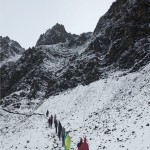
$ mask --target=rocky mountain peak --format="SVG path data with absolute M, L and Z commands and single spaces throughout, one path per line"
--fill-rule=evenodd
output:
M 8 41 L 6 42 L 10 41 L 10 38 L 8 36 L 4 37 L 0 36 L 0 40 L 3 41 L 1 40 L 6 41 Z
M 0 62 L 4 61 L 5 60 L 10 58 L 11 56 L 14 57 L 15 55 L 19 55 L 23 53 L 24 51 L 24 50 L 19 43 L 15 41 L 10 39 L 8 36 L 4 37 L 0 36 Z
M 65 29 L 64 25 L 57 23 L 57 24 L 53 26 L 51 30 L 56 31 L 62 33 L 67 33 Z
M 58 24 L 57 22 L 57 24 L 52 27 L 52 28 L 47 30 L 45 33 L 46 34 L 41 34 L 41 35 L 36 44 L 36 46 L 43 45 L 48 45 L 60 43 L 65 43 L 67 40 L 68 39 L 72 38 L 72 35 L 71 34 L 66 32 L 64 25 Z

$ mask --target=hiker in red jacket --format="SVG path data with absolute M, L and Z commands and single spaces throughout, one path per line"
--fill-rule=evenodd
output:
M 79 148 L 79 150 L 89 150 L 89 147 L 86 141 L 86 137 L 85 136 L 84 141 Z
M 82 138 L 80 138 L 80 142 L 77 144 L 78 150 L 82 150 L 80 148 L 83 143 L 82 140 Z

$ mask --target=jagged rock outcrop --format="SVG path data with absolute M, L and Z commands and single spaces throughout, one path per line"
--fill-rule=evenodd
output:
M 61 47 L 56 47 L 58 48 L 51 46 L 48 47 L 30 48 L 24 52 L 20 59 L 15 63 L 11 66 L 5 65 L 0 68 L 1 76 L 1 86 L 0 84 L 1 97 L 3 98 L 9 95 L 14 92 L 23 90 L 26 95 L 28 99 L 36 98 L 40 98 L 44 97 L 49 87 L 53 83 L 50 81 L 53 81 L 56 77 L 56 72 L 61 69 L 68 65 L 73 58 L 76 54 L 75 52 L 68 52 L 70 51 L 64 52 L 60 52 L 63 51 Z M 7 105 L 10 104 L 10 100 L 8 103 L 7 101 Z M 4 104 L 5 106 L 7 100 L 6 100 Z
M 72 39 L 70 38 L 74 38 L 72 37 L 76 35 L 72 35 L 69 33 L 67 33 L 64 26 L 57 23 L 56 25 L 51 28 L 53 29 L 49 29 L 44 33 L 46 34 L 41 34 L 39 39 L 38 40 L 36 44 L 36 46 L 43 45 L 48 45 L 60 43 L 64 43 L 68 41 L 66 40 Z
M 8 37 L 4 37 L 0 36 L 0 63 L 1 63 L 5 60 L 9 59 L 11 57 L 16 57 L 14 56 L 19 55 L 21 54 L 25 51 L 20 45 L 18 42 L 12 40 Z
M 37 47 L 41 45 L 50 45 L 55 44 L 62 43 L 69 47 L 78 46 L 80 46 L 84 44 L 91 38 L 92 34 L 91 32 L 85 33 L 83 33 L 79 35 L 69 33 L 66 31 L 64 26 L 57 23 L 57 24 L 50 29 L 49 29 L 44 33 L 46 34 L 41 34 L 39 39 L 38 40 L 36 44 L 36 48 Z
M 67 45 L 68 45 L 68 47 L 78 46 L 82 46 L 83 45 L 91 38 L 93 33 L 89 32 L 87 33 L 83 33 L 78 36 L 75 37 L 70 39 Z
M 115 64 L 119 67 L 122 68 L 129 68 L 133 67 L 133 71 L 138 69 L 143 65 L 150 61 L 150 25 L 149 27 L 150 21 L 150 1 L 148 0 L 133 0 L 135 1 L 127 0 L 116 0 L 118 1 L 114 2 L 108 12 L 102 17 L 100 19 L 94 31 L 94 35 L 96 36 L 95 40 L 90 44 L 89 50 L 93 49 L 94 51 L 107 53 L 106 54 L 104 58 L 104 63 L 105 61 L 106 65 L 111 64 Z

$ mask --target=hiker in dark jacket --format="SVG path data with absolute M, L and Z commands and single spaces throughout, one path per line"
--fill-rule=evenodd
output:
M 82 138 L 80 138 L 80 142 L 77 144 L 78 150 L 82 150 L 80 148 L 83 143 Z
M 46 116 L 47 118 L 49 115 L 49 111 L 47 109 Z
M 58 135 L 60 141 L 62 130 L 62 126 L 59 120 L 58 129 Z
M 49 117 L 48 122 L 49 128 L 51 125 L 51 118 Z
M 63 126 L 62 131 L 62 146 L 66 145 L 65 144 L 65 128 Z
M 56 118 L 54 121 L 56 134 L 57 134 L 57 123 L 58 125 Z
M 53 120 L 53 116 L 51 114 L 51 127 L 52 129 Z

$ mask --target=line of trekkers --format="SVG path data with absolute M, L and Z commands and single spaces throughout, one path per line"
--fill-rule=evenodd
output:
M 62 127 L 61 122 L 56 119 L 56 114 L 55 114 L 53 119 L 53 115 L 50 115 L 50 118 L 49 115 L 49 111 L 47 109 L 46 116 L 48 117 L 49 117 L 48 119 L 48 124 L 51 129 L 52 127 L 52 125 L 54 121 L 54 125 L 56 134 L 58 134 L 59 141 L 60 140 L 62 140 L 62 145 L 65 149 L 66 150 L 70 150 L 71 144 L 71 138 L 69 134 L 69 131 L 65 131 L 65 129 L 66 128 Z M 89 147 L 86 141 L 86 137 L 84 137 L 84 143 L 81 137 L 80 140 L 80 141 L 77 145 L 78 150 L 89 150 Z

